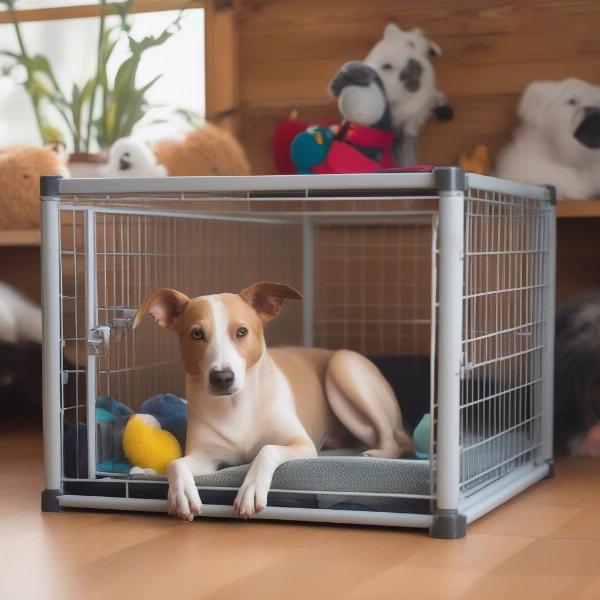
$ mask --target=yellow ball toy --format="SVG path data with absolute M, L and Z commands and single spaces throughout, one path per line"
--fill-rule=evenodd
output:
M 157 419 L 151 415 L 145 414 L 136 414 L 130 418 L 124 430 L 122 442 L 125 456 L 133 465 L 142 469 L 152 469 L 158 474 L 165 474 L 168 464 L 182 456 L 182 449 L 176 437 L 168 431 L 162 429 Z

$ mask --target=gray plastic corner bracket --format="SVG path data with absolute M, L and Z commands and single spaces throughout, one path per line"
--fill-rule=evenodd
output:
M 466 536 L 466 517 L 456 510 L 438 509 L 433 516 L 433 522 L 430 528 L 429 533 L 431 537 L 441 539 L 457 539 Z
M 60 181 L 62 178 L 62 176 L 51 176 L 40 176 L 40 195 L 43 201 L 45 200 L 58 197 L 60 193 Z
M 62 490 L 58 489 L 46 489 L 42 491 L 41 498 L 41 510 L 44 512 L 61 512 L 61 508 L 58 497 L 62 495 Z
M 553 459 L 547 461 L 547 462 L 549 469 L 547 476 L 546 474 L 546 479 L 550 479 L 554 478 L 555 474 L 555 464 Z
M 556 190 L 555 186 L 551 185 L 545 185 L 544 187 L 548 190 L 549 194 L 549 203 L 555 206 L 556 204 Z
M 459 167 L 436 167 L 433 172 L 437 189 L 441 192 L 465 191 L 466 187 L 466 178 L 465 171 Z

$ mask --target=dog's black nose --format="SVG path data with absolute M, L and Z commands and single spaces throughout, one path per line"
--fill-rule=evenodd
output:
M 234 381 L 235 376 L 232 370 L 228 368 L 221 370 L 212 370 L 209 375 L 209 381 L 211 385 L 215 390 L 222 391 L 226 391 L 230 388 Z

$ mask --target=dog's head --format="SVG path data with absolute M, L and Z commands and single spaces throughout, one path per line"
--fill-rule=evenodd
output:
M 347 121 L 365 126 L 374 126 L 384 119 L 388 110 L 386 97 L 383 82 L 373 67 L 359 61 L 351 61 L 343 65 L 329 84 L 329 93 L 338 100 L 338 105 L 340 112 Z M 389 121 L 389 114 L 386 120 Z M 389 126 L 389 122 L 384 124 Z
M 529 84 L 522 96 L 518 112 L 522 122 L 537 129 L 549 142 L 562 159 L 572 164 L 584 163 L 590 160 L 598 160 L 600 153 L 600 86 L 593 86 L 581 80 L 571 78 L 560 81 L 537 81 Z
M 441 54 L 441 50 L 439 46 L 426 38 L 421 29 L 413 29 L 405 32 L 392 22 L 385 27 L 383 39 L 375 45 L 364 61 L 373 67 L 381 78 L 384 84 L 388 101 L 391 105 L 422 98 L 428 98 L 435 86 L 435 80 L 433 68 L 430 59 Z
M 176 290 L 164 288 L 155 291 L 149 295 L 140 307 L 133 321 L 133 328 L 138 326 L 146 314 L 150 314 L 158 326 L 172 331 L 178 335 L 184 367 L 188 374 L 201 378 L 209 396 L 234 396 L 243 390 L 247 371 L 257 363 L 265 351 L 264 326 L 279 314 L 285 299 L 302 299 L 301 294 L 291 287 L 280 283 L 257 282 L 237 294 L 225 293 L 191 298 Z

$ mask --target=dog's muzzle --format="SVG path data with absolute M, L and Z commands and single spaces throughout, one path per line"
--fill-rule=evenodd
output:
M 591 149 L 600 149 L 600 107 L 585 107 L 584 112 L 585 116 L 575 131 L 574 136 L 581 144 Z
M 213 369 L 209 374 L 209 381 L 212 392 L 216 395 L 227 395 L 233 384 L 235 379 L 235 375 L 231 369 L 228 368 L 221 370 Z

